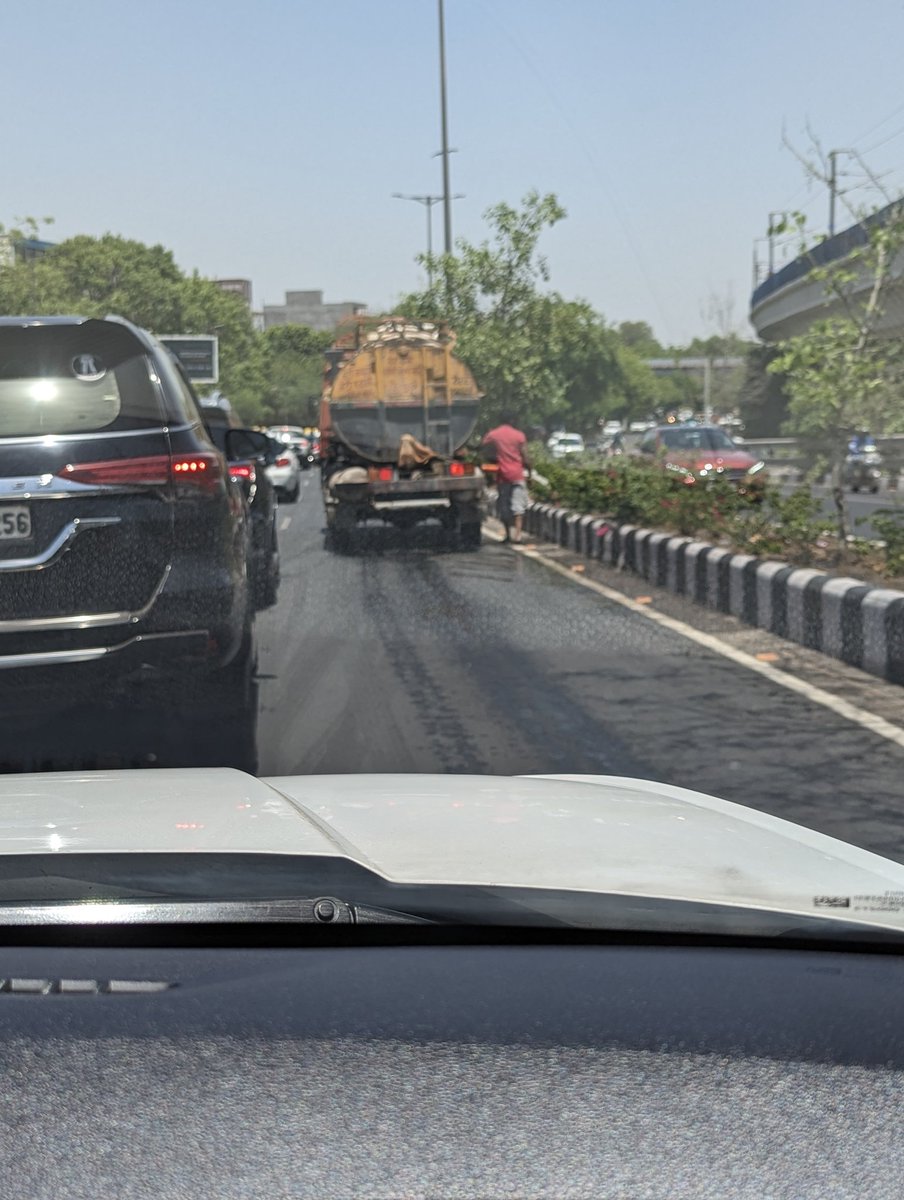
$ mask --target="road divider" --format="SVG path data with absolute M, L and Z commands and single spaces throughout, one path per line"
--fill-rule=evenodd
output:
M 525 517 L 525 529 L 531 536 L 554 543 L 581 556 L 640 575 L 652 583 L 718 611 L 732 614 L 744 622 L 838 659 L 894 683 L 904 684 L 904 592 L 870 586 L 861 581 L 736 553 L 708 543 L 573 512 L 545 503 L 532 503 Z

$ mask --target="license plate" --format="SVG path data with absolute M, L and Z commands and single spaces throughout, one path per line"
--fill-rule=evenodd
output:
M 25 506 L 8 507 L 0 507 L 0 540 L 24 540 L 31 538 L 31 516 L 29 508 Z

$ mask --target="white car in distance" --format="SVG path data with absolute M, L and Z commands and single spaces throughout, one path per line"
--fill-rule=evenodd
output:
M 547 447 L 552 457 L 556 459 L 561 459 L 571 455 L 584 453 L 585 445 L 583 437 L 579 434 L 563 433 L 556 433 L 548 440 Z
M 298 457 L 291 445 L 271 438 L 278 450 L 278 457 L 265 467 L 265 471 L 273 486 L 280 502 L 294 503 L 298 501 L 300 490 L 301 468 Z

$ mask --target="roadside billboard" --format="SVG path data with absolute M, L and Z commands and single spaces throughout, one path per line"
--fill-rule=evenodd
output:
M 218 339 L 216 335 L 159 335 L 159 341 L 169 349 L 179 360 L 189 379 L 195 384 L 213 384 L 218 382 Z

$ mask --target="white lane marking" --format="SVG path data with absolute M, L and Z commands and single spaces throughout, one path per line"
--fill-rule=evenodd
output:
M 715 636 L 696 629 L 675 618 L 666 615 L 648 606 L 642 605 L 612 588 L 572 571 L 567 567 L 537 551 L 528 549 L 522 545 L 512 545 L 513 550 L 538 562 L 580 586 L 587 588 L 633 612 L 699 644 L 793 692 L 798 694 L 878 736 L 904 747 L 904 729 L 816 686 L 784 672 L 722 641 Z M 484 535 L 497 542 L 503 542 L 502 536 L 484 526 Z
M 284 515 L 281 520 L 279 524 L 279 530 L 283 531 L 287 529 L 291 523 L 292 519 L 291 515 Z

